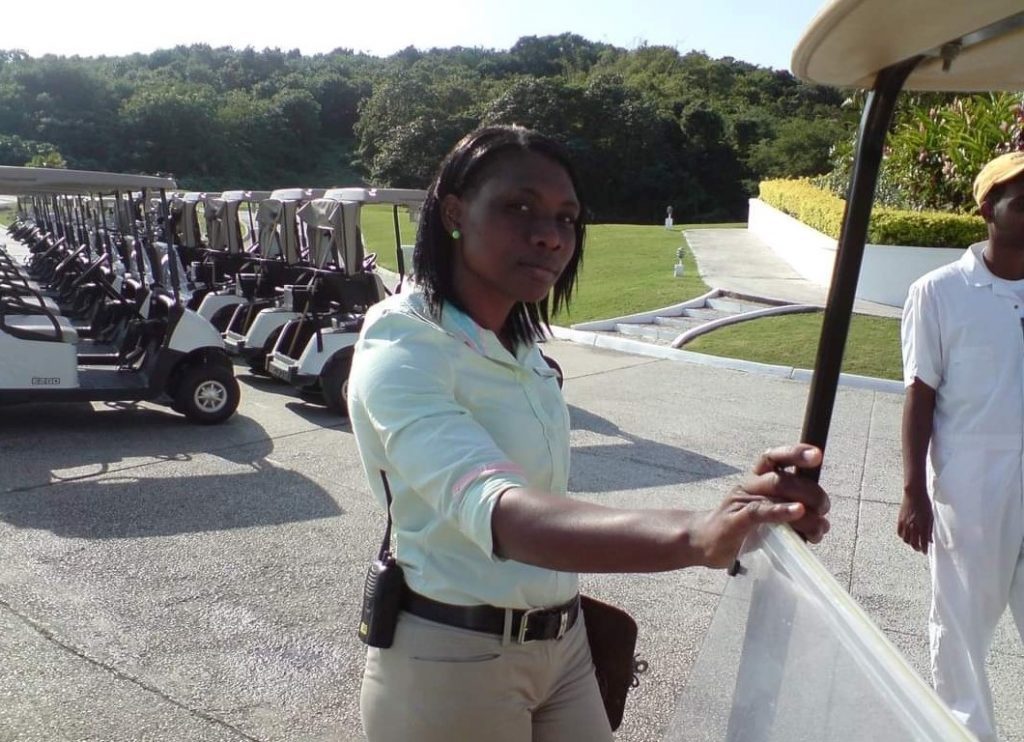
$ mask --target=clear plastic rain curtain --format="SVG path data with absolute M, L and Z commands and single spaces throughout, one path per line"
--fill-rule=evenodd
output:
M 668 729 L 664 742 L 847 742 L 968 741 L 974 739 L 788 526 L 763 528 L 741 556 L 742 571 L 730 579 Z

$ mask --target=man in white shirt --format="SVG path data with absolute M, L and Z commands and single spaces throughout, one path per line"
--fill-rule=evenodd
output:
M 929 556 L 932 580 L 932 602 L 929 626 L 933 678 L 937 692 L 982 741 L 997 739 L 985 662 L 997 623 L 1008 604 L 1024 638 L 1024 467 L 1024 193 L 1024 151 L 1000 156 L 985 166 L 975 180 L 974 195 L 988 228 L 989 240 L 970 247 L 959 261 L 931 272 L 912 284 L 904 310 L 902 338 L 906 393 L 902 426 L 904 493 L 896 530 L 906 543 Z M 929 467 L 932 475 L 931 497 L 927 485 Z

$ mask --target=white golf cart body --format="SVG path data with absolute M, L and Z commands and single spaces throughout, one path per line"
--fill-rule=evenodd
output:
M 347 191 L 353 191 L 361 189 L 331 189 L 321 198 L 306 203 L 299 211 L 299 216 L 306 228 L 310 239 L 310 258 L 313 267 L 321 271 L 331 262 L 349 274 L 361 270 L 362 250 L 357 246 L 360 239 L 359 218 L 360 201 L 343 201 L 336 197 Z M 267 362 L 267 370 L 271 375 L 294 384 L 299 376 L 307 376 L 311 384 L 319 376 L 324 366 L 337 352 L 353 346 L 359 332 L 346 331 L 344 324 L 335 323 L 332 328 L 322 330 L 314 341 L 306 344 L 297 364 L 282 346 L 284 342 L 282 335 Z M 379 277 L 374 275 L 378 297 L 384 297 L 386 291 Z
M 204 204 L 204 217 L 206 222 L 207 246 L 211 249 L 220 250 L 229 255 L 240 255 L 244 250 L 239 213 L 242 204 L 258 202 L 262 193 L 237 190 L 223 192 L 218 195 L 207 195 Z M 197 310 L 200 315 L 211 322 L 219 312 L 245 302 L 245 297 L 238 292 L 236 286 L 230 289 L 213 291 L 205 295 Z
M 238 400 L 238 390 L 219 334 L 197 314 L 183 308 L 177 295 L 177 276 L 172 267 L 171 279 L 173 294 L 152 292 L 146 323 L 157 303 L 164 314 L 156 318 L 159 335 L 151 334 L 138 366 L 99 367 L 81 364 L 77 353 L 78 335 L 66 318 L 46 308 L 27 311 L 6 299 L 0 310 L 0 356 L 6 360 L 0 367 L 0 403 L 97 401 L 104 400 L 151 400 L 168 404 L 197 422 L 220 422 L 233 414 Z M 162 198 L 176 187 L 170 178 L 85 171 L 30 168 L 0 167 L 0 192 L 18 196 L 123 193 L 158 191 Z M 98 259 L 83 273 L 82 278 L 104 263 Z M 153 256 L 146 255 L 151 269 L 159 276 L 159 266 L 152 266 Z
M 289 188 L 274 190 L 269 198 L 260 202 L 256 218 L 258 224 L 261 250 L 264 257 L 280 257 L 290 265 L 296 265 L 302 260 L 298 230 L 297 212 L 301 205 L 323 193 L 322 189 Z M 226 350 L 233 355 L 250 356 L 268 349 L 272 338 L 286 323 L 301 314 L 293 308 L 296 304 L 291 286 L 284 286 L 279 306 L 261 310 L 245 334 L 229 331 L 224 334 Z
M 411 246 L 401 245 L 398 217 L 399 208 L 407 210 L 413 220 L 417 220 L 426 196 L 426 191 L 414 189 L 365 188 L 347 187 L 327 190 L 323 199 L 308 205 L 305 215 L 309 229 L 327 243 L 337 263 L 349 276 L 361 272 L 364 255 L 360 212 L 364 206 L 382 204 L 394 207 L 396 246 L 400 266 L 411 266 Z M 331 326 L 318 331 L 306 344 L 297 358 L 290 355 L 279 341 L 267 363 L 267 370 L 276 377 L 300 387 L 307 387 L 318 384 L 325 395 L 342 392 L 341 388 L 326 389 L 325 371 L 336 365 L 347 365 L 358 336 L 358 323 L 339 316 L 331 316 Z M 384 298 L 387 292 L 379 276 L 375 274 L 376 302 Z M 408 255 L 407 263 L 402 255 L 407 249 Z
M 358 207 L 354 209 L 355 220 L 346 219 L 346 241 L 355 238 L 358 229 L 361 233 L 361 220 L 359 208 L 367 205 L 382 204 L 394 207 L 397 255 L 399 266 L 399 272 L 403 282 L 413 280 L 412 261 L 414 244 L 401 242 L 398 223 L 398 212 L 401 208 L 406 210 L 411 221 L 418 222 L 421 210 L 426 197 L 426 191 L 417 189 L 347 187 L 327 190 L 324 198 L 332 198 Z

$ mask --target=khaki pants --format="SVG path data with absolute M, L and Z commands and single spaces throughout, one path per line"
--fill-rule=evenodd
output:
M 596 682 L 582 615 L 562 639 L 502 646 L 502 637 L 439 624 L 402 612 L 393 645 L 388 649 L 369 648 L 361 695 L 362 722 L 369 742 L 560 742 L 564 741 L 611 742 L 612 736 Z

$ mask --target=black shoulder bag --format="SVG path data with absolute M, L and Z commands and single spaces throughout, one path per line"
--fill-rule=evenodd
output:
M 587 596 L 581 596 L 581 607 L 598 684 L 605 710 L 612 730 L 617 730 L 623 718 L 628 689 L 639 686 L 638 675 L 646 671 L 649 663 L 638 658 L 634 653 L 638 632 L 637 624 L 629 614 L 616 607 Z

